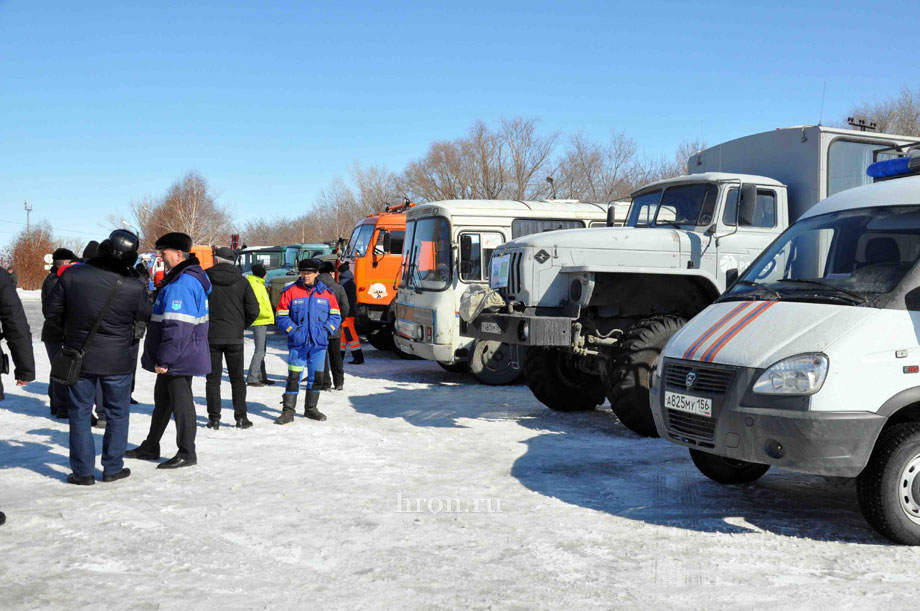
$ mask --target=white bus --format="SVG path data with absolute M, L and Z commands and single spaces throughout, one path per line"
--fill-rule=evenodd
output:
M 521 373 L 524 351 L 500 342 L 476 340 L 463 334 L 459 315 L 460 297 L 470 287 L 476 285 L 488 288 L 491 254 L 497 246 L 514 238 L 552 230 L 622 225 L 628 212 L 628 200 L 604 204 L 584 203 L 573 200 L 519 201 L 505 200 L 449 200 L 420 205 L 408 210 L 402 271 L 399 278 L 394 339 L 400 352 L 436 361 L 449 371 L 471 371 L 480 382 L 488 384 L 506 384 L 515 381 Z

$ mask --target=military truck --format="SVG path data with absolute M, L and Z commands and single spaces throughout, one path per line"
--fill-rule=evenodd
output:
M 649 405 L 650 372 L 667 340 L 688 320 L 712 303 L 789 224 L 826 196 L 869 182 L 865 172 L 870 163 L 896 155 L 883 149 L 914 144 L 915 138 L 832 128 L 817 125 L 774 130 L 733 140 L 704 150 L 688 159 L 689 174 L 649 184 L 634 193 L 625 227 L 552 232 L 515 239 L 499 247 L 493 255 L 490 285 L 505 301 L 499 310 L 485 311 L 470 323 L 466 332 L 473 337 L 528 346 L 524 375 L 533 394 L 548 407 L 562 411 L 590 410 L 609 399 L 614 412 L 623 424 L 640 435 L 657 436 Z

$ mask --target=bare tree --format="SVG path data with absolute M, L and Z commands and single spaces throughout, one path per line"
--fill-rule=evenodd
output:
M 613 131 L 607 143 L 593 142 L 582 134 L 577 134 L 571 138 L 568 149 L 560 161 L 557 171 L 558 195 L 583 201 L 602 202 L 611 201 L 628 195 L 643 178 L 647 172 L 637 155 L 637 146 L 634 140 L 621 132 Z
M 914 90 L 904 87 L 898 95 L 887 98 L 871 103 L 864 103 L 854 106 L 848 114 L 848 117 L 860 117 L 877 124 L 877 128 L 880 132 L 912 136 L 920 136 L 920 89 Z M 843 121 L 838 124 L 844 127 L 848 124 Z
M 53 252 L 55 248 L 50 225 L 45 220 L 34 224 L 30 230 L 23 229 L 15 239 L 11 248 L 11 268 L 18 274 L 18 287 L 27 290 L 39 289 L 47 273 L 44 269 L 44 256 Z
M 508 167 L 509 176 L 504 196 L 514 200 L 537 199 L 548 195 L 549 187 L 544 178 L 558 139 L 558 132 L 540 137 L 536 132 L 536 119 L 529 119 L 517 118 L 500 122 L 500 138 L 504 144 L 507 155 L 505 163 Z

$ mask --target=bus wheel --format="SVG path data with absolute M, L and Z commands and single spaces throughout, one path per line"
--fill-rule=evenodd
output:
M 469 369 L 479 382 L 488 385 L 505 385 L 515 383 L 523 373 L 523 358 L 524 350 L 520 347 L 494 341 L 484 340 L 477 341 L 473 349 L 472 359 L 469 365 Z M 520 355 L 516 357 L 516 353 Z
M 440 367 L 446 371 L 453 373 L 464 373 L 469 372 L 469 363 L 463 362 L 459 362 L 450 364 L 440 361 L 436 361 Z
M 604 387 L 600 377 L 592 376 L 578 369 L 571 355 L 559 349 L 530 347 L 527 351 L 527 355 L 524 366 L 524 375 L 526 383 L 535 397 L 550 409 L 567 412 L 591 410 L 605 401 Z
M 690 455 L 693 462 L 701 473 L 718 483 L 727 484 L 737 484 L 753 482 L 763 476 L 770 469 L 769 465 L 767 465 L 732 459 L 693 449 L 689 449 Z
M 882 434 L 877 442 L 868 464 L 856 480 L 859 505 L 866 520 L 880 534 L 897 543 L 909 545 L 920 545 L 920 423 L 907 423 L 893 426 Z

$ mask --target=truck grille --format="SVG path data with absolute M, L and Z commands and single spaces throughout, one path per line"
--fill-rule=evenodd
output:
M 715 437 L 717 406 L 732 385 L 735 374 L 733 370 L 686 362 L 666 362 L 664 378 L 665 386 L 668 390 L 685 393 L 713 395 L 714 417 L 708 417 L 670 409 L 666 410 L 667 427 L 670 432 L 682 436 L 686 436 L 704 442 L 712 441 Z M 688 389 L 687 378 L 690 373 L 695 373 L 695 379 Z
M 667 385 L 675 390 L 688 391 L 686 390 L 722 395 L 728 391 L 734 377 L 734 371 L 696 365 L 672 363 L 668 362 L 666 370 L 665 380 Z M 689 390 L 686 383 L 687 376 L 692 372 L 696 373 L 696 378 Z
M 519 251 L 512 252 L 509 265 L 509 273 L 507 286 L 499 289 L 499 294 L 505 299 L 516 296 L 521 291 L 523 286 L 522 277 L 522 267 L 523 253 Z

